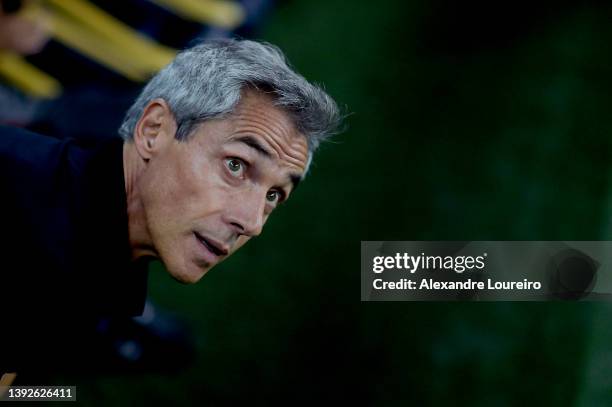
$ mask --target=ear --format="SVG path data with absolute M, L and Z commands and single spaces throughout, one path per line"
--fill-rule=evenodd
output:
M 133 138 L 136 150 L 141 158 L 146 162 L 153 158 L 167 147 L 173 142 L 177 129 L 177 125 L 173 115 L 166 101 L 157 97 L 151 101 L 146 105 L 140 118 L 136 125 Z

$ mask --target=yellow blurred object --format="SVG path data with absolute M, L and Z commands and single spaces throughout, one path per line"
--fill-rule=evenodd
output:
M 169 10 L 186 19 L 192 20 L 203 24 L 207 24 L 224 28 L 231 29 L 235 28 L 244 22 L 246 15 L 244 9 L 239 3 L 225 0 L 150 0 L 160 6 Z
M 17 54 L 12 52 L 2 51 L 0 54 L 0 76 L 4 77 L 8 82 L 28 95 L 39 98 L 53 98 L 59 95 L 62 90 L 60 83 L 55 79 L 29 63 Z
M 160 45 L 153 40 L 141 34 L 124 23 L 85 0 L 47 0 L 54 8 L 62 12 L 91 31 L 104 37 L 107 41 L 123 51 L 132 58 L 136 58 L 142 69 L 150 72 L 156 72 L 171 61 L 176 54 L 176 50 Z
M 8 388 L 14 381 L 16 377 L 16 373 L 4 373 L 0 378 L 0 400 L 8 389 Z
M 172 60 L 177 51 L 162 45 L 143 35 L 86 0 L 41 0 L 26 2 L 19 14 L 34 21 L 40 21 L 44 13 L 50 32 L 54 39 L 79 52 L 93 60 L 133 81 L 142 82 L 147 80 Z M 245 11 L 239 3 L 227 0 L 150 0 L 186 19 L 227 28 L 235 28 L 245 20 Z M 0 55 L 0 74 L 19 88 L 30 95 L 43 98 L 51 98 L 61 94 L 61 86 L 58 81 L 31 65 L 18 55 L 5 52 Z
M 145 81 L 171 61 L 176 54 L 176 50 L 158 44 L 102 10 L 85 0 L 47 0 L 39 3 L 29 3 L 22 12 L 24 16 L 34 18 L 41 12 L 41 4 L 48 6 L 51 34 L 58 41 L 110 69 L 134 81 L 139 82 Z
M 136 59 L 131 57 L 128 53 L 123 50 L 107 46 L 99 36 L 89 30 L 61 15 L 52 15 L 53 22 L 52 33 L 55 39 L 69 47 L 78 51 L 95 61 L 135 82 L 140 82 L 147 79 L 147 70 L 139 67 Z

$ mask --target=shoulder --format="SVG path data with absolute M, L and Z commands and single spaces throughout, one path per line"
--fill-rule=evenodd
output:
M 69 145 L 71 141 L 56 139 L 22 129 L 18 128 L 4 126 L 0 126 L 0 165 L 5 167 L 10 165 L 29 167 L 44 167 L 55 162 L 60 157 L 61 157 Z
M 71 139 L 58 139 L 31 132 L 26 130 L 12 127 L 0 126 L 0 182 L 5 187 L 15 186 L 19 189 L 26 187 L 38 189 L 42 192 L 48 192 L 47 187 L 57 188 L 57 177 L 64 178 L 70 174 L 79 172 L 89 157 L 89 152 L 79 146 Z

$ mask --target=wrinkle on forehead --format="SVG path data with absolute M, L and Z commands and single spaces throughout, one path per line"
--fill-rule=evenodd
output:
M 234 114 L 236 122 L 235 134 L 250 134 L 258 136 L 266 142 L 272 150 L 272 154 L 289 166 L 295 167 L 304 173 L 309 158 L 306 138 L 298 132 L 290 116 L 280 108 L 274 105 L 271 97 L 251 91 L 246 91 L 238 105 Z

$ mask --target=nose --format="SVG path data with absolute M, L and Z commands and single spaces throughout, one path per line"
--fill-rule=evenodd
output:
M 244 235 L 250 237 L 258 236 L 262 231 L 266 219 L 265 212 L 265 192 L 254 190 L 235 197 L 227 207 L 226 214 L 226 221 L 235 231 L 239 235 Z

